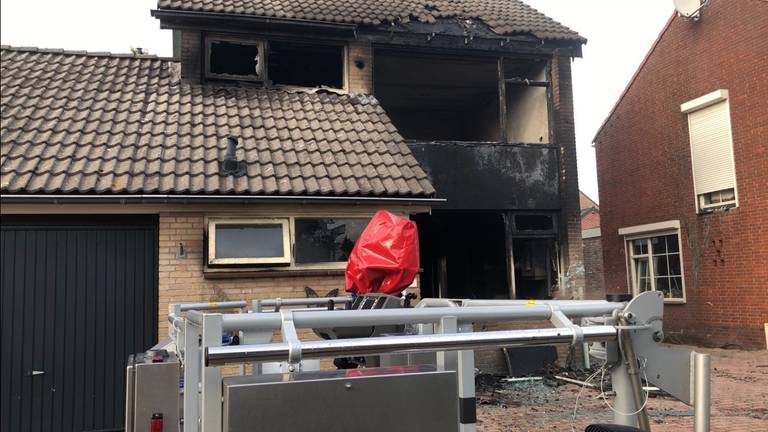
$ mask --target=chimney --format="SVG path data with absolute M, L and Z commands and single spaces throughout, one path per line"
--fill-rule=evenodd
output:
M 225 176 L 231 175 L 237 177 L 244 175 L 246 172 L 245 161 L 239 161 L 236 154 L 238 142 L 237 138 L 230 135 L 227 139 L 227 146 L 225 155 L 223 160 L 220 161 L 220 175 Z

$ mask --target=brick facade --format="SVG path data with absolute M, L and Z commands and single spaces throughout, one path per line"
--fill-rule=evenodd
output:
M 349 93 L 373 94 L 373 71 L 374 65 L 372 45 L 368 42 L 349 42 L 347 50 L 347 85 Z
M 604 272 L 602 245 L 602 241 L 600 237 L 592 237 L 582 239 L 583 247 L 583 254 L 585 273 L 585 299 L 605 299 Z
M 553 96 L 555 125 L 555 142 L 560 148 L 560 182 L 559 186 L 561 199 L 560 227 L 561 231 L 560 241 L 561 249 L 564 259 L 564 269 L 566 273 L 563 282 L 564 286 L 556 294 L 558 298 L 569 299 L 584 299 L 584 268 L 581 241 L 581 226 L 576 149 L 574 111 L 571 68 L 571 58 L 566 56 L 555 56 L 552 68 Z
M 765 60 L 768 56 L 768 3 L 750 0 L 714 1 L 703 12 L 703 18 L 697 23 L 676 17 L 671 20 L 595 140 L 599 181 L 606 288 L 610 292 L 628 292 L 624 241 L 617 233 L 618 228 L 670 220 L 680 220 L 686 296 L 687 304 L 668 304 L 665 308 L 665 332 L 670 340 L 687 341 L 712 346 L 733 345 L 748 348 L 766 348 L 764 323 L 768 322 L 768 230 L 768 90 Z M 727 211 L 707 214 L 696 214 L 687 121 L 686 115 L 680 112 L 680 105 L 718 89 L 728 89 L 739 207 Z

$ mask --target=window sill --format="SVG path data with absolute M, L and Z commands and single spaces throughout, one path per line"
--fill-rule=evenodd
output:
M 236 269 L 230 269 L 214 270 L 208 269 L 203 272 L 204 279 L 238 279 L 269 278 L 308 277 L 331 276 L 343 276 L 345 273 L 345 269 L 293 269 L 277 270 L 273 269 L 265 270 L 258 270 L 250 269 L 246 270 Z
M 686 300 L 682 299 L 666 299 L 665 297 L 664 302 L 664 304 L 675 304 L 682 305 L 686 304 Z

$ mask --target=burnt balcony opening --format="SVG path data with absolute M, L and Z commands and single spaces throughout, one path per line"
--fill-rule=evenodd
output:
M 512 143 L 537 143 L 546 144 L 550 143 L 549 106 L 549 83 L 547 69 L 548 61 L 540 60 L 504 59 L 503 66 L 504 85 L 505 91 L 504 98 L 506 114 L 504 120 L 506 141 Z
M 499 114 L 499 80 L 497 58 L 486 57 L 449 56 L 376 50 L 374 62 L 374 88 L 378 99 L 404 138 L 411 140 L 426 141 L 501 141 Z
M 286 85 L 308 87 L 326 87 L 340 89 L 344 87 L 344 54 L 342 46 L 308 44 L 282 41 L 269 41 L 268 75 L 271 82 L 276 85 Z

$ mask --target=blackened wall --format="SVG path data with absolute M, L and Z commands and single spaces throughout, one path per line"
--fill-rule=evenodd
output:
M 408 144 L 415 157 L 428 174 L 440 198 L 449 200 L 439 209 L 510 210 L 538 210 L 559 208 L 558 185 L 558 149 L 552 146 L 538 145 L 514 145 L 490 143 L 419 142 Z

